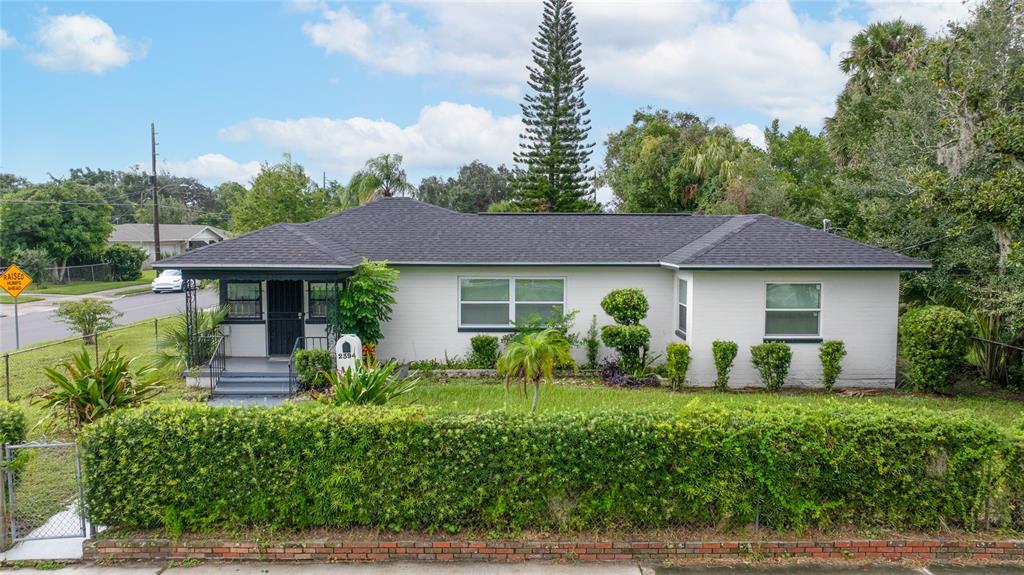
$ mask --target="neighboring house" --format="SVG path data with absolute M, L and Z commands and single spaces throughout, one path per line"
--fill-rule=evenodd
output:
M 579 311 L 575 330 L 584 334 L 595 314 L 599 325 L 613 323 L 600 307 L 601 299 L 614 288 L 642 287 L 651 305 L 645 323 L 651 331 L 651 353 L 663 354 L 667 343 L 687 341 L 693 352 L 688 377 L 690 384 L 711 385 L 716 375 L 711 349 L 713 340 L 732 340 L 740 345 L 730 381 L 736 387 L 760 382 L 750 363 L 750 346 L 777 339 L 791 344 L 794 354 L 789 383 L 813 385 L 820 382 L 819 342 L 830 338 L 844 341 L 848 350 L 840 385 L 893 386 L 895 377 L 900 272 L 929 268 L 929 263 L 765 215 L 615 214 L 461 214 L 406 198 L 387 198 L 306 224 L 278 224 L 158 263 L 155 267 L 182 269 L 186 279 L 220 279 L 221 302 L 230 309 L 225 344 L 228 357 L 289 356 L 300 337 L 323 337 L 329 285 L 345 278 L 362 259 L 385 260 L 400 272 L 396 302 L 377 355 L 404 361 L 467 355 L 473 334 L 511 332 L 513 320 L 551 309 Z
M 172 224 L 161 224 L 159 228 L 160 236 L 160 252 L 166 256 L 174 256 L 197 248 L 228 239 L 229 235 L 226 231 L 212 226 L 202 225 Z M 108 244 L 119 243 L 125 243 L 147 251 L 149 263 L 155 261 L 155 247 L 152 224 L 120 224 L 115 226 L 108 240 Z

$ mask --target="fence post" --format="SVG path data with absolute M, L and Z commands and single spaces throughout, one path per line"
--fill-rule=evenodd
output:
M 0 474 L 0 518 L 3 522 L 3 526 L 0 526 L 0 550 L 6 551 L 10 545 L 9 536 L 6 526 L 10 524 L 6 502 L 7 496 L 7 474 L 10 473 L 9 464 L 6 459 L 7 445 L 5 444 L 0 447 L 4 453 L 4 460 L 2 468 L 2 474 Z
M 154 326 L 154 341 L 155 345 L 159 345 L 159 330 L 158 323 L 159 319 L 158 318 L 154 318 L 153 322 Z
M 95 282 L 95 266 L 90 266 L 91 276 L 93 282 Z
M 99 343 L 99 333 L 94 333 L 93 336 L 94 350 L 94 354 L 97 364 L 99 363 L 99 357 L 98 353 Z
M 4 355 L 5 377 L 6 401 L 10 402 L 11 398 L 10 389 L 10 378 L 9 357 L 10 353 L 5 353 Z

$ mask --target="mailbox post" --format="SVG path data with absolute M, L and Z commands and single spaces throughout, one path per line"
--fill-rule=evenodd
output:
M 335 361 L 336 369 L 339 374 L 343 374 L 346 370 L 355 365 L 362 359 L 362 346 L 360 338 L 353 334 L 344 334 L 339 337 L 335 346 Z

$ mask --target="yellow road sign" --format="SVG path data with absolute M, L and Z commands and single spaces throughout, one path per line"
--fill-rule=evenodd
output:
M 32 278 L 24 272 L 15 264 L 11 264 L 0 276 L 0 287 L 13 297 L 16 297 L 33 282 Z

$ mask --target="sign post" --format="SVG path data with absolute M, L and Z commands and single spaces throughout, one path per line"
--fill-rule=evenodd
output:
M 18 319 L 18 297 L 33 281 L 31 277 L 20 269 L 16 264 L 11 264 L 0 276 L 0 287 L 10 295 L 14 300 L 14 313 L 15 333 L 16 349 L 20 349 L 20 337 Z

